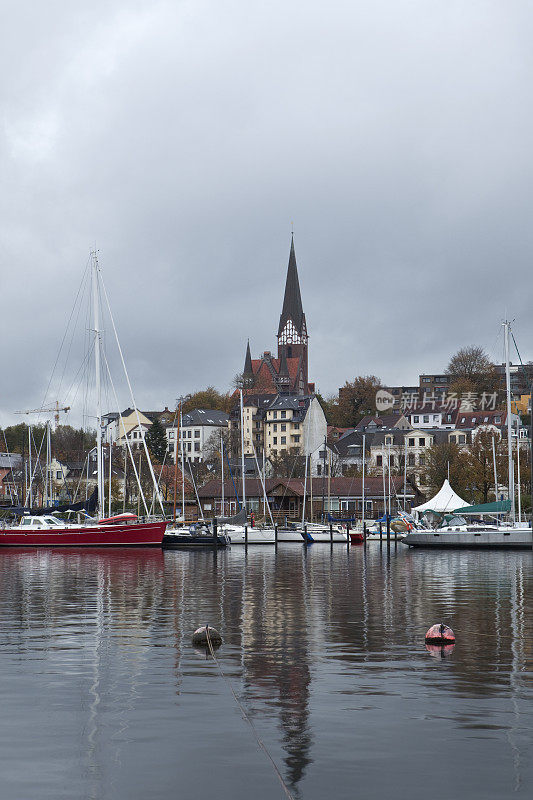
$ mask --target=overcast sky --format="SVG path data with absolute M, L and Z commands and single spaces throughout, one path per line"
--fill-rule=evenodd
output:
M 0 108 L 0 219 L 2 323 L 0 424 L 16 421 L 15 410 L 40 406 L 87 259 L 95 242 L 139 406 L 146 408 L 173 406 L 177 396 L 212 384 L 225 391 L 242 366 L 248 336 L 254 356 L 275 348 L 293 221 L 298 269 L 310 337 L 310 378 L 325 395 L 359 374 L 376 373 L 385 383 L 416 383 L 420 372 L 441 371 L 460 345 L 479 344 L 501 361 L 501 320 L 509 315 L 524 360 L 533 358 L 532 269 L 533 112 L 531 108 L 533 7 L 527 0 L 351 0 L 345 2 L 181 0 L 2 1 Z

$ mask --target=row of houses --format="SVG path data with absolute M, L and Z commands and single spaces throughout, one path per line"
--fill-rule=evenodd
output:
M 427 451 L 436 444 L 451 443 L 465 449 L 469 447 L 481 431 L 489 431 L 499 438 L 507 438 L 507 416 L 505 411 L 463 412 L 449 413 L 442 409 L 427 409 L 427 414 L 396 414 L 363 418 L 356 428 L 348 429 L 332 428 L 328 430 L 328 446 L 327 463 L 331 464 L 333 472 L 345 473 L 351 469 L 361 469 L 363 461 L 363 444 L 365 451 L 365 460 L 369 470 L 380 470 L 384 463 L 390 463 L 391 469 L 403 468 L 406 463 L 409 474 L 421 476 L 426 466 Z M 515 441 L 521 447 L 528 447 L 528 431 L 517 414 L 511 414 L 511 423 Z M 327 461 L 323 452 L 323 464 Z

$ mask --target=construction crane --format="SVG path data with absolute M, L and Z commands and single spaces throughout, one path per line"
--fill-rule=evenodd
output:
M 58 424 L 59 426 L 60 412 L 66 413 L 70 410 L 69 406 L 64 407 L 60 407 L 59 403 L 60 402 L 56 401 L 55 405 L 47 407 L 42 407 L 37 409 L 18 411 L 13 413 L 19 414 L 23 414 L 27 415 L 32 414 L 53 414 L 55 422 L 56 428 Z

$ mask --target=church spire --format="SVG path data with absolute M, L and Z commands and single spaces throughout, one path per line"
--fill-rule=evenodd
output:
M 291 244 L 282 311 L 278 331 L 278 336 L 281 335 L 288 321 L 292 321 L 292 324 L 297 332 L 301 335 L 305 334 L 305 315 L 303 311 L 296 261 L 293 235 L 291 235 Z
M 303 311 L 296 261 L 293 236 L 291 236 L 291 244 L 284 298 L 278 331 L 278 357 L 280 361 L 280 373 L 278 380 L 281 384 L 290 386 L 290 390 L 304 395 L 308 389 L 308 338 L 305 315 Z M 294 379 L 290 378 L 288 368 L 288 359 L 298 359 L 297 375 Z M 284 374 L 280 374 L 282 369 Z
M 243 375 L 243 382 L 244 386 L 249 386 L 254 382 L 254 378 L 250 348 L 249 339 L 247 345 Z

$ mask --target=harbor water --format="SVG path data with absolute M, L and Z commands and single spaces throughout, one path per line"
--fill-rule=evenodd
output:
M 199 552 L 144 550 L 0 550 L 0 795 L 3 800 L 142 800 L 202 798 L 272 800 L 286 796 L 274 770 L 230 692 L 230 684 L 294 797 L 309 800 L 328 798 L 472 799 L 530 797 L 533 790 L 533 556 L 532 552 L 416 551 L 372 542 L 366 547 L 280 545 Z M 191 646 L 192 632 L 205 622 L 217 628 L 224 640 L 216 662 Z M 451 652 L 425 648 L 424 633 L 437 621 L 452 626 L 458 641 Z

